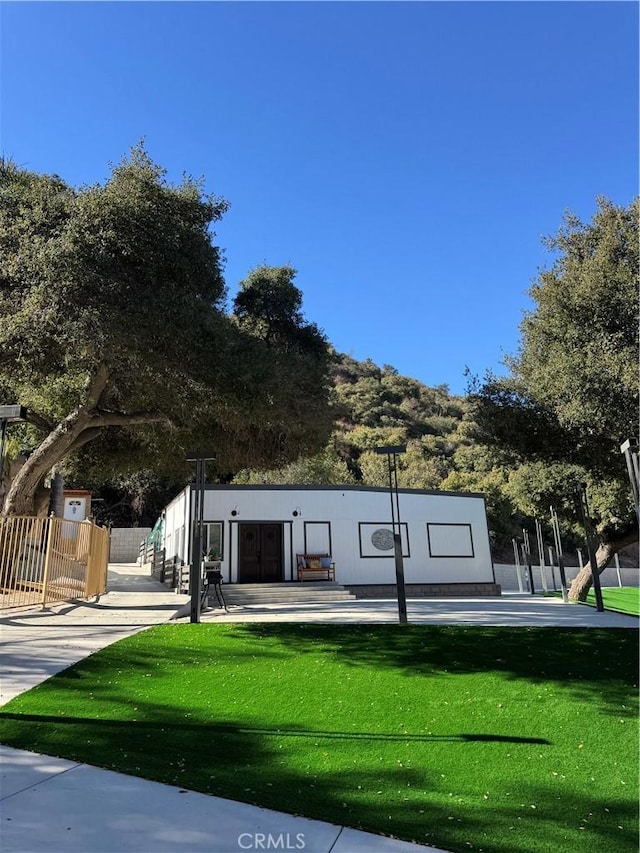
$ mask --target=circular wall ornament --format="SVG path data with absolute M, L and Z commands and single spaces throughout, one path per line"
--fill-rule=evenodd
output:
M 372 533 L 371 538 L 371 542 L 376 549 L 385 551 L 393 549 L 394 545 L 394 540 L 392 531 L 385 528 L 379 528 Z

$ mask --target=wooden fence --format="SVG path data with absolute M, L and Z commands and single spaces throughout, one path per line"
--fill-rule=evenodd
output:
M 190 568 L 189 564 L 184 564 L 180 558 L 175 556 L 166 560 L 165 549 L 154 551 L 152 558 L 150 559 L 152 576 L 169 588 L 174 590 L 178 593 L 188 593 L 190 585 Z
M 0 518 L 0 608 L 4 609 L 37 605 L 45 605 L 57 602 L 91 597 L 106 592 L 109 539 L 108 530 L 87 520 L 80 522 L 68 521 L 53 516 L 48 518 L 18 517 Z

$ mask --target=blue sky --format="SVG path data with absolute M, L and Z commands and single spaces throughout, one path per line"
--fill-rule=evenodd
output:
M 389 365 L 430 385 L 447 383 L 455 394 L 465 391 L 464 367 L 481 375 L 517 349 L 522 312 L 531 306 L 526 293 L 538 270 L 552 261 L 540 238 L 555 232 L 568 208 L 588 221 L 600 194 L 626 206 L 638 192 L 638 3 L 627 2 L 451 2 L 1 3 L 1 151 L 29 169 L 58 174 L 74 185 L 105 180 L 112 161 L 116 162 L 144 135 L 149 153 L 178 181 L 184 172 L 205 177 L 207 189 L 228 199 L 232 207 L 216 230 L 218 244 L 225 248 L 229 295 L 249 270 L 260 263 L 294 265 L 307 318 L 318 323 L 338 350 Z

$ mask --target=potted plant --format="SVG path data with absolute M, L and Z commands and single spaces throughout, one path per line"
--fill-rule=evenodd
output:
M 219 570 L 221 565 L 221 556 L 219 550 L 212 546 L 204 557 L 202 567 L 205 570 L 210 570 L 214 569 Z

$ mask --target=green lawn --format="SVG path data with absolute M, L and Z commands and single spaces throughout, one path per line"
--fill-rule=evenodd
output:
M 634 630 L 273 624 L 161 625 L 114 644 L 5 705 L 0 716 L 0 742 L 80 761 L 172 784 L 457 851 L 578 853 L 587 850 L 626 853 L 637 850 L 637 685 L 638 635 Z
M 631 615 L 640 617 L 640 588 L 636 587 L 620 587 L 616 588 L 604 587 L 602 591 L 603 604 L 606 610 L 615 611 Z M 595 607 L 596 601 L 594 592 L 590 589 L 586 603 Z

